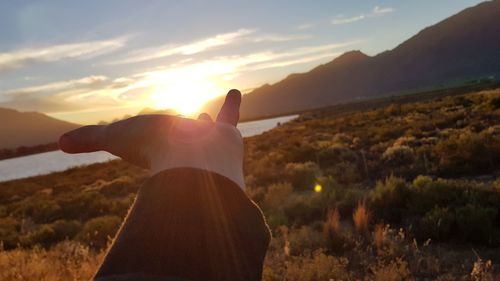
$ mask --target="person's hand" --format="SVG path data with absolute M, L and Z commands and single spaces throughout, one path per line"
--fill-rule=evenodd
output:
M 230 90 L 214 123 L 208 114 L 202 113 L 197 120 L 167 115 L 146 115 L 134 117 L 107 125 L 94 125 L 82 127 L 64 134 L 59 140 L 59 146 L 62 151 L 69 153 L 80 153 L 100 151 L 106 151 L 136 165 L 150 169 L 155 173 L 172 168 L 186 167 L 203 169 L 218 173 L 229 178 L 243 188 L 244 184 L 242 168 L 243 154 L 243 143 L 241 135 L 236 128 L 239 117 L 239 109 L 241 101 L 241 93 L 237 90 Z

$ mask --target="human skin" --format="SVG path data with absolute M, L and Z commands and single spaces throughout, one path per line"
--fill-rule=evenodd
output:
M 270 238 L 270 233 L 260 209 L 245 195 L 242 169 L 243 147 L 241 136 L 235 127 L 238 121 L 241 96 L 238 90 L 230 90 L 215 122 L 206 114 L 201 114 L 197 120 L 164 115 L 137 116 L 105 126 L 86 126 L 67 133 L 60 138 L 59 147 L 67 153 L 82 153 L 104 150 L 141 167 L 152 170 L 153 175 L 140 189 L 136 199 L 94 280 L 261 280 L 263 262 Z

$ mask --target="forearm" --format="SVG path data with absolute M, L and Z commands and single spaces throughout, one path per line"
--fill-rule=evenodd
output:
M 189 168 L 180 168 L 164 171 L 154 176 L 140 189 L 136 201 L 96 277 L 138 272 L 161 276 L 182 277 L 193 281 L 198 280 L 260 280 L 263 260 L 270 238 L 270 234 L 261 212 L 255 204 L 249 200 L 237 184 L 227 178 L 211 172 Z

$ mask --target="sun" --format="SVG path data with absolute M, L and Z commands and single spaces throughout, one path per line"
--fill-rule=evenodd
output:
M 172 109 L 184 116 L 192 116 L 198 113 L 203 105 L 209 100 L 214 98 L 222 94 L 222 89 L 213 81 L 207 77 L 190 75 L 185 77 L 177 77 L 174 79 L 162 79 L 154 83 L 156 89 L 151 95 L 152 106 L 158 109 Z

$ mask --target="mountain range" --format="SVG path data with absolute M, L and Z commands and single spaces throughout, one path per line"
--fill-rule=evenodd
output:
M 0 108 L 0 118 L 3 122 L 0 122 L 0 149 L 9 148 L 9 149 L 24 146 L 31 146 L 56 142 L 61 134 L 65 132 L 81 126 L 76 124 L 71 123 L 53 118 L 41 113 L 35 112 L 20 112 L 16 110 L 4 108 Z
M 432 26 L 426 28 L 393 49 L 371 57 L 359 51 L 350 51 L 325 64 L 319 66 L 306 73 L 294 74 L 275 84 L 262 86 L 243 96 L 241 111 L 241 119 L 252 119 L 316 108 L 343 102 L 380 96 L 393 95 L 462 83 L 480 78 L 498 78 L 500 71 L 500 0 L 482 2 L 476 6 L 466 9 Z M 215 115 L 222 102 L 222 98 L 209 102 L 206 107 L 207 112 Z
M 393 95 L 463 83 L 486 77 L 496 79 L 500 78 L 500 0 L 482 2 L 423 30 L 393 49 L 371 57 L 359 51 L 350 51 L 325 64 L 319 66 L 306 73 L 293 74 L 272 85 L 266 84 L 244 95 L 241 110 L 241 119 L 261 118 L 322 107 L 338 103 L 375 97 Z M 55 119 L 37 112 L 21 112 L 0 107 L 0 149 L 34 145 L 55 142 L 60 134 L 75 128 L 79 125 Z M 205 110 L 215 117 L 224 99 L 218 98 L 205 105 Z M 146 114 L 156 112 L 150 109 L 145 109 L 138 114 Z M 167 111 L 160 113 L 171 113 Z

